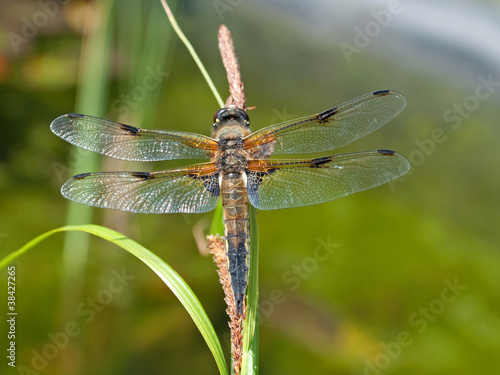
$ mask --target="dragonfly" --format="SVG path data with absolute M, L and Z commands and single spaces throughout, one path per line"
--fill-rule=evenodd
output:
M 271 158 L 277 155 L 307 154 L 334 150 L 366 135 L 381 127 L 401 112 L 406 103 L 402 94 L 388 89 L 366 94 L 320 113 L 266 127 L 251 133 L 249 115 L 245 110 L 232 106 L 218 110 L 214 115 L 211 136 L 181 131 L 145 129 L 82 114 L 65 114 L 55 119 L 50 126 L 53 133 L 76 146 L 111 157 L 131 161 L 155 161 L 179 159 L 204 159 L 209 161 L 182 167 L 150 172 L 136 172 L 126 171 L 85 173 L 76 175 L 64 183 L 60 191 L 65 198 L 85 205 L 138 213 L 158 214 L 177 213 L 202 213 L 212 211 L 222 199 L 226 258 L 238 315 L 243 313 L 244 300 L 248 282 L 249 248 L 249 204 L 260 210 L 272 210 L 307 206 L 327 202 L 386 183 L 403 175 L 410 169 L 410 162 L 398 152 L 383 149 L 304 159 L 285 159 Z

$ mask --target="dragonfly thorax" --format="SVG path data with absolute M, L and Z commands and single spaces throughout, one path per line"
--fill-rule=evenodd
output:
M 248 164 L 246 156 L 244 155 L 242 151 L 237 152 L 230 152 L 224 153 L 218 158 L 216 162 L 216 166 L 218 170 L 224 173 L 238 173 L 242 172 L 246 168 Z
M 240 171 L 247 167 L 247 155 L 244 149 L 244 144 L 242 136 L 236 136 L 234 137 L 223 137 L 219 138 L 217 144 L 218 148 L 218 152 L 215 158 L 218 170 L 227 173 L 241 172 Z M 227 126 L 227 130 L 231 131 L 235 126 Z

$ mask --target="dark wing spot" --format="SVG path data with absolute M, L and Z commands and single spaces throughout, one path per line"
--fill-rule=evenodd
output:
M 278 171 L 278 168 L 269 168 L 271 169 L 266 169 L 266 171 L 264 172 L 251 172 L 247 171 L 247 174 L 250 173 L 252 174 L 255 180 L 253 181 L 257 183 L 257 187 L 258 186 L 260 185 L 262 181 L 264 176 L 268 176 L 272 174 L 277 171 Z
M 218 173 L 210 175 L 204 176 L 201 177 L 201 178 L 205 186 L 206 190 L 210 192 L 212 196 L 216 197 L 220 196 L 219 175 Z
M 266 172 L 267 175 L 270 175 L 275 172 L 278 171 L 279 168 L 270 168 L 272 169 L 267 169 Z
M 279 170 L 279 168 L 270 168 L 265 171 L 259 172 L 250 170 L 246 170 L 247 178 L 247 192 L 249 196 L 252 205 L 258 208 L 259 204 L 259 196 L 258 192 L 261 185 L 263 181 L 265 176 L 269 176 Z
M 132 171 L 131 176 L 144 180 L 146 180 L 154 178 L 155 177 L 150 174 L 152 173 L 146 172 L 133 172 Z
M 328 122 L 325 120 L 328 120 L 331 116 L 335 115 L 338 111 L 337 107 L 335 107 L 330 109 L 329 109 L 319 114 L 318 115 L 318 119 L 320 122 Z
M 320 158 L 312 159 L 311 161 L 313 164 L 309 167 L 314 168 L 320 168 L 325 164 L 331 161 L 332 160 L 331 157 L 322 157 Z
M 278 168 L 270 168 L 263 172 L 257 172 L 248 170 L 246 171 L 248 180 L 247 183 L 248 184 L 247 189 L 257 192 L 262 182 L 264 177 L 272 174 L 277 171 L 278 171 Z
M 73 179 L 79 180 L 87 177 L 92 174 L 90 173 L 83 173 L 81 174 L 80 174 L 73 176 Z
M 134 136 L 140 135 L 139 134 L 139 129 L 135 127 L 128 125 L 124 124 L 120 124 L 120 128 L 125 131 Z
M 381 150 L 377 150 L 377 152 L 383 155 L 387 155 L 390 156 L 394 155 L 397 153 L 395 151 L 382 149 Z
M 384 96 L 389 94 L 390 90 L 381 90 L 373 92 L 373 95 L 376 96 Z
M 187 174 L 188 177 L 190 177 L 194 179 L 201 179 L 204 185 L 206 190 L 213 196 L 216 197 L 220 196 L 219 176 L 218 172 L 213 174 L 200 176 L 196 174 Z
M 84 117 L 84 115 L 80 114 L 72 113 L 68 113 L 70 114 L 66 114 L 66 117 L 73 119 L 78 118 Z

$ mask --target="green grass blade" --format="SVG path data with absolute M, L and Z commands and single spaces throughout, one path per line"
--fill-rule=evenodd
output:
M 193 47 L 189 41 L 183 33 L 176 21 L 166 1 L 167 0 L 160 0 L 172 26 L 174 30 L 178 36 L 184 44 L 190 53 L 193 59 L 198 66 L 206 81 L 213 93 L 220 107 L 224 107 L 224 103 L 210 77 Z
M 259 334 L 258 329 L 259 325 L 258 318 L 259 313 L 258 308 L 258 244 L 257 225 L 255 208 L 250 205 L 250 256 L 249 279 L 247 294 L 247 302 L 248 300 L 247 313 L 243 336 L 243 350 L 242 375 L 254 375 L 258 374 L 258 340 Z
M 213 355 L 221 374 L 228 375 L 228 370 L 220 343 L 213 327 L 209 319 L 195 294 L 181 277 L 166 263 L 156 255 L 136 242 L 117 232 L 101 226 L 95 225 L 80 225 L 78 226 L 67 226 L 51 230 L 35 238 L 19 249 L 0 260 L 0 269 L 4 267 L 45 239 L 58 232 L 71 231 L 77 231 L 86 232 L 102 238 L 119 246 L 138 258 L 154 271 L 165 283 L 169 287 L 186 309 L 195 323 L 206 342 Z

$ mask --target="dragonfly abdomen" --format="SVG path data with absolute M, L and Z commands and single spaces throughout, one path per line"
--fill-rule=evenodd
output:
M 224 215 L 223 214 L 226 252 L 229 272 L 236 305 L 236 314 L 243 314 L 243 302 L 245 295 L 248 279 L 249 249 L 249 228 L 248 205 L 248 198 L 246 190 L 246 183 L 243 177 L 240 173 L 223 174 L 221 184 L 221 192 Z

